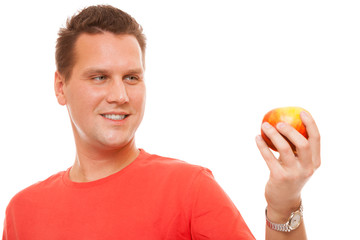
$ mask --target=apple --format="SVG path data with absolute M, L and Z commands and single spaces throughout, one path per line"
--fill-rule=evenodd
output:
M 292 126 L 293 127 L 307 139 L 308 139 L 308 136 L 305 125 L 303 123 L 300 117 L 300 112 L 304 111 L 308 112 L 304 109 L 300 107 L 280 107 L 282 108 L 277 108 L 272 110 L 265 114 L 262 123 L 267 122 L 271 124 L 272 126 L 276 127 L 276 125 L 280 122 L 284 122 Z M 272 150 L 277 151 L 276 147 L 275 147 L 271 141 L 265 134 L 261 129 L 261 135 L 267 144 Z M 294 153 L 296 153 L 296 148 L 284 135 L 284 137 L 289 143 Z

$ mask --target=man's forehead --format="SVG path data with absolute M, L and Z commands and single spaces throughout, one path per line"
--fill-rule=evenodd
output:
M 105 32 L 106 33 L 88 34 L 81 34 L 77 40 L 74 51 L 74 55 L 76 63 L 82 62 L 92 63 L 98 65 L 100 62 L 103 66 L 99 66 L 96 68 L 105 68 L 104 66 L 113 64 L 122 62 L 124 65 L 125 61 L 136 71 L 143 68 L 143 57 L 141 49 L 139 44 L 137 40 L 133 35 L 125 34 L 116 34 Z
M 88 51 L 94 49 L 94 47 L 105 47 L 110 45 L 111 43 L 113 46 L 117 46 L 119 47 L 123 46 L 124 48 L 125 49 L 131 46 L 135 49 L 137 49 L 141 54 L 141 48 L 135 36 L 130 34 L 116 34 L 108 32 L 102 32 L 98 33 L 94 33 L 96 34 L 88 33 L 81 33 L 78 37 L 75 44 L 75 48 L 80 48 L 83 46 L 88 47 L 90 48 L 84 49 Z

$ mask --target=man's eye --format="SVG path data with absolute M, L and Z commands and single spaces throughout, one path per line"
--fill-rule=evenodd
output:
M 102 81 L 106 80 L 106 76 L 100 75 L 102 76 L 97 76 L 92 78 L 92 79 L 100 81 Z
M 125 79 L 126 80 L 131 81 L 129 82 L 134 82 L 140 79 L 136 76 L 128 75 L 130 76 L 126 76 Z

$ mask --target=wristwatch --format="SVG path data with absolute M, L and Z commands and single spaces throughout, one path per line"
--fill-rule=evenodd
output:
M 289 232 L 298 228 L 301 223 L 301 222 L 303 215 L 303 210 L 302 201 L 298 210 L 294 212 L 292 212 L 288 220 L 285 224 L 281 224 L 273 223 L 268 219 L 267 214 L 267 208 L 265 209 L 266 223 L 269 228 L 273 230 L 284 232 Z

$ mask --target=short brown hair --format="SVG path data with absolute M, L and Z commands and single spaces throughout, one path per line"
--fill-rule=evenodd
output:
M 58 70 L 60 74 L 64 76 L 66 80 L 71 77 L 72 69 L 75 63 L 74 49 L 76 41 L 81 33 L 95 34 L 102 33 L 106 31 L 116 34 L 129 34 L 135 36 L 140 46 L 143 56 L 143 62 L 144 60 L 146 45 L 146 39 L 141 26 L 137 23 L 135 19 L 125 12 L 119 9 L 109 5 L 98 5 L 96 6 L 91 6 L 84 9 L 70 18 L 67 18 L 66 27 L 60 29 L 58 34 L 59 36 L 57 40 L 55 57 L 57 70 Z

